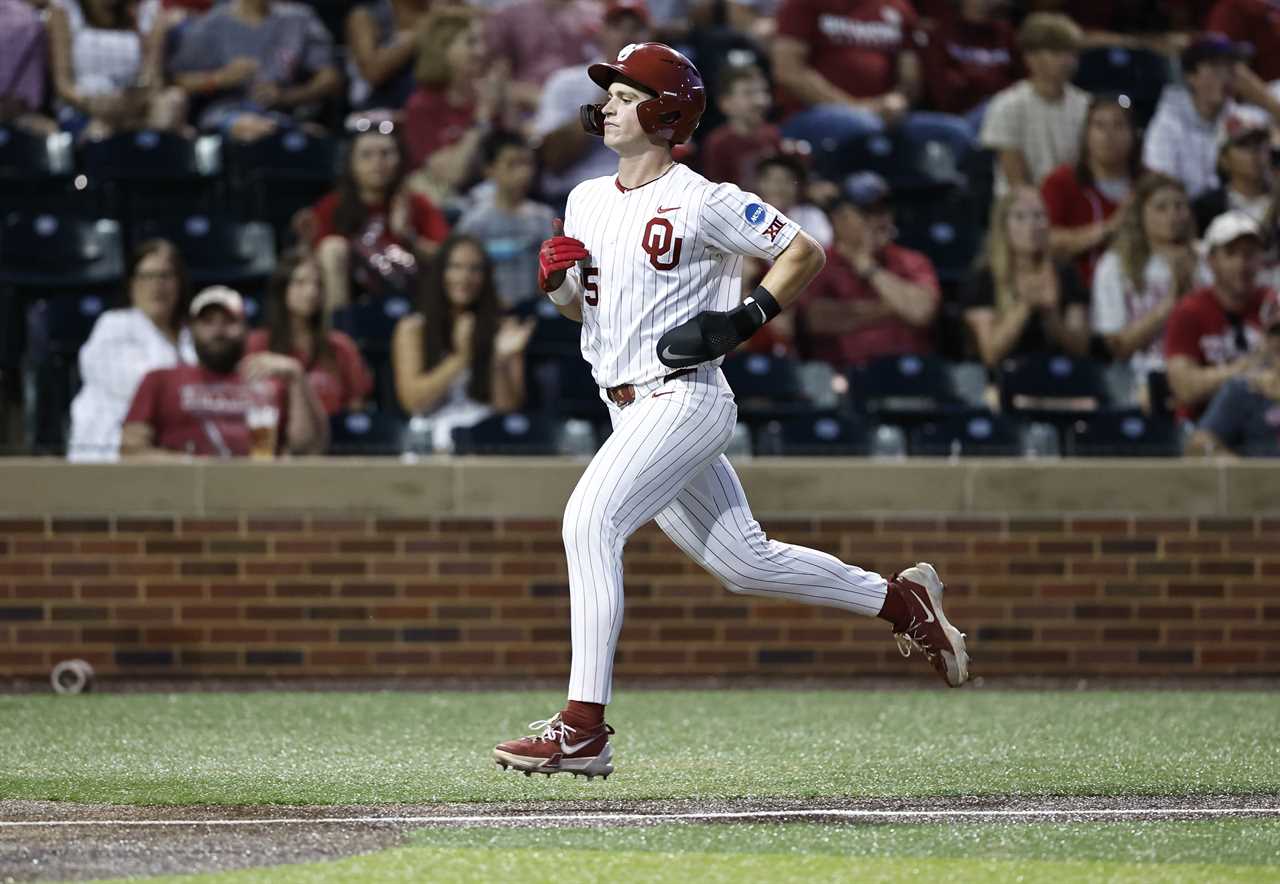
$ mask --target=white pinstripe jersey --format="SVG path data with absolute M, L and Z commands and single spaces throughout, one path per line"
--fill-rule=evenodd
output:
M 567 201 L 564 234 L 582 241 L 591 257 L 569 270 L 582 289 L 582 354 L 591 366 L 596 383 L 605 387 L 655 380 L 672 371 L 657 359 L 656 344 L 663 333 L 706 310 L 728 311 L 741 302 L 741 275 L 744 256 L 775 260 L 799 231 L 796 224 L 760 198 L 729 183 L 713 183 L 678 162 L 658 179 L 636 188 L 624 189 L 613 176 L 590 179 L 575 186 Z

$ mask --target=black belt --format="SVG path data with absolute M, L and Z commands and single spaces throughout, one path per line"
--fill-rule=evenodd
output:
M 635 387 L 631 384 L 624 384 L 606 389 L 607 396 L 618 408 L 624 408 L 635 401 Z M 695 368 L 686 368 L 675 371 L 664 376 L 661 382 L 665 383 L 674 379 L 695 373 Z

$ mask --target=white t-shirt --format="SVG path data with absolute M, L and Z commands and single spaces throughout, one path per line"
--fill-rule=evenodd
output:
M 983 147 L 994 149 L 1018 149 L 1027 161 L 1033 185 L 1038 187 L 1048 173 L 1059 165 L 1073 163 L 1077 160 L 1080 140 L 1090 100 L 1089 94 L 1069 83 L 1065 86 L 1063 98 L 1056 102 L 1047 102 L 1034 89 L 1029 80 L 1022 80 L 1000 92 L 992 98 L 985 115 L 980 134 L 980 142 Z M 1008 189 L 1008 183 L 997 161 L 995 172 L 996 195 L 1003 195 Z
M 1143 272 L 1143 289 L 1138 289 L 1125 271 L 1119 256 L 1114 250 L 1108 250 L 1099 261 L 1095 269 L 1092 292 L 1091 325 L 1093 332 L 1105 335 L 1116 333 L 1154 309 L 1170 294 L 1174 284 L 1173 267 L 1163 255 L 1151 255 Z M 1151 372 L 1165 369 L 1163 330 L 1145 348 L 1134 352 L 1129 361 L 1136 377 L 1141 381 Z M 1202 258 L 1197 264 L 1194 286 L 1207 285 L 1212 282 L 1212 273 Z
M 107 311 L 98 318 L 88 340 L 79 351 L 78 358 L 82 386 L 71 405 L 71 429 L 67 456 L 72 462 L 118 461 L 122 425 L 141 379 L 150 371 L 174 366 L 181 363 L 195 364 L 197 359 L 189 329 L 183 328 L 176 348 L 143 312 L 135 307 Z
M 588 76 L 584 65 L 576 64 L 553 72 L 544 87 L 532 126 L 535 138 L 540 140 L 568 123 L 579 120 L 581 105 L 605 100 L 605 94 Z M 603 139 L 589 136 L 593 143 L 575 163 L 559 173 L 544 170 L 542 174 L 542 191 L 550 198 L 567 194 L 576 185 L 589 179 L 614 173 L 617 167 L 617 155 L 604 145 Z
M 800 229 L 794 222 L 755 195 L 728 183 L 713 183 L 678 162 L 657 179 L 634 189 L 622 188 L 614 174 L 583 182 L 570 192 L 565 217 L 565 234 L 583 241 L 591 257 L 569 269 L 574 283 L 583 294 L 581 348 L 599 386 L 649 382 L 672 372 L 657 358 L 656 345 L 661 335 L 706 310 L 727 311 L 741 303 L 741 277 L 744 255 L 775 261 Z

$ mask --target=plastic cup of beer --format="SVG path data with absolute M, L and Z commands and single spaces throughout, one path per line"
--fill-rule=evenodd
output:
M 255 389 L 253 400 L 246 413 L 246 422 L 250 433 L 251 443 L 250 455 L 252 460 L 275 460 L 278 438 L 279 407 L 269 398 L 269 392 Z

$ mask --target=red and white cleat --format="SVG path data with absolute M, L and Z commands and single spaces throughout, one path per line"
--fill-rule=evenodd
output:
M 493 758 L 502 769 L 513 768 L 529 776 L 535 773 L 551 774 L 562 772 L 586 776 L 589 781 L 597 775 L 607 778 L 614 769 L 612 763 L 612 747 L 607 738 L 615 731 L 606 723 L 591 731 L 581 731 L 564 723 L 558 712 L 552 719 L 533 722 L 529 726 L 532 731 L 542 731 L 539 736 L 529 736 L 501 743 L 494 749 Z
M 893 624 L 894 634 L 903 657 L 909 657 L 913 648 L 921 651 L 933 667 L 950 687 L 960 687 L 968 678 L 969 656 L 965 647 L 965 635 L 949 623 L 943 611 L 942 602 L 943 584 L 932 565 L 922 562 L 899 573 L 889 582 L 888 591 L 897 594 L 907 614 L 901 621 Z

